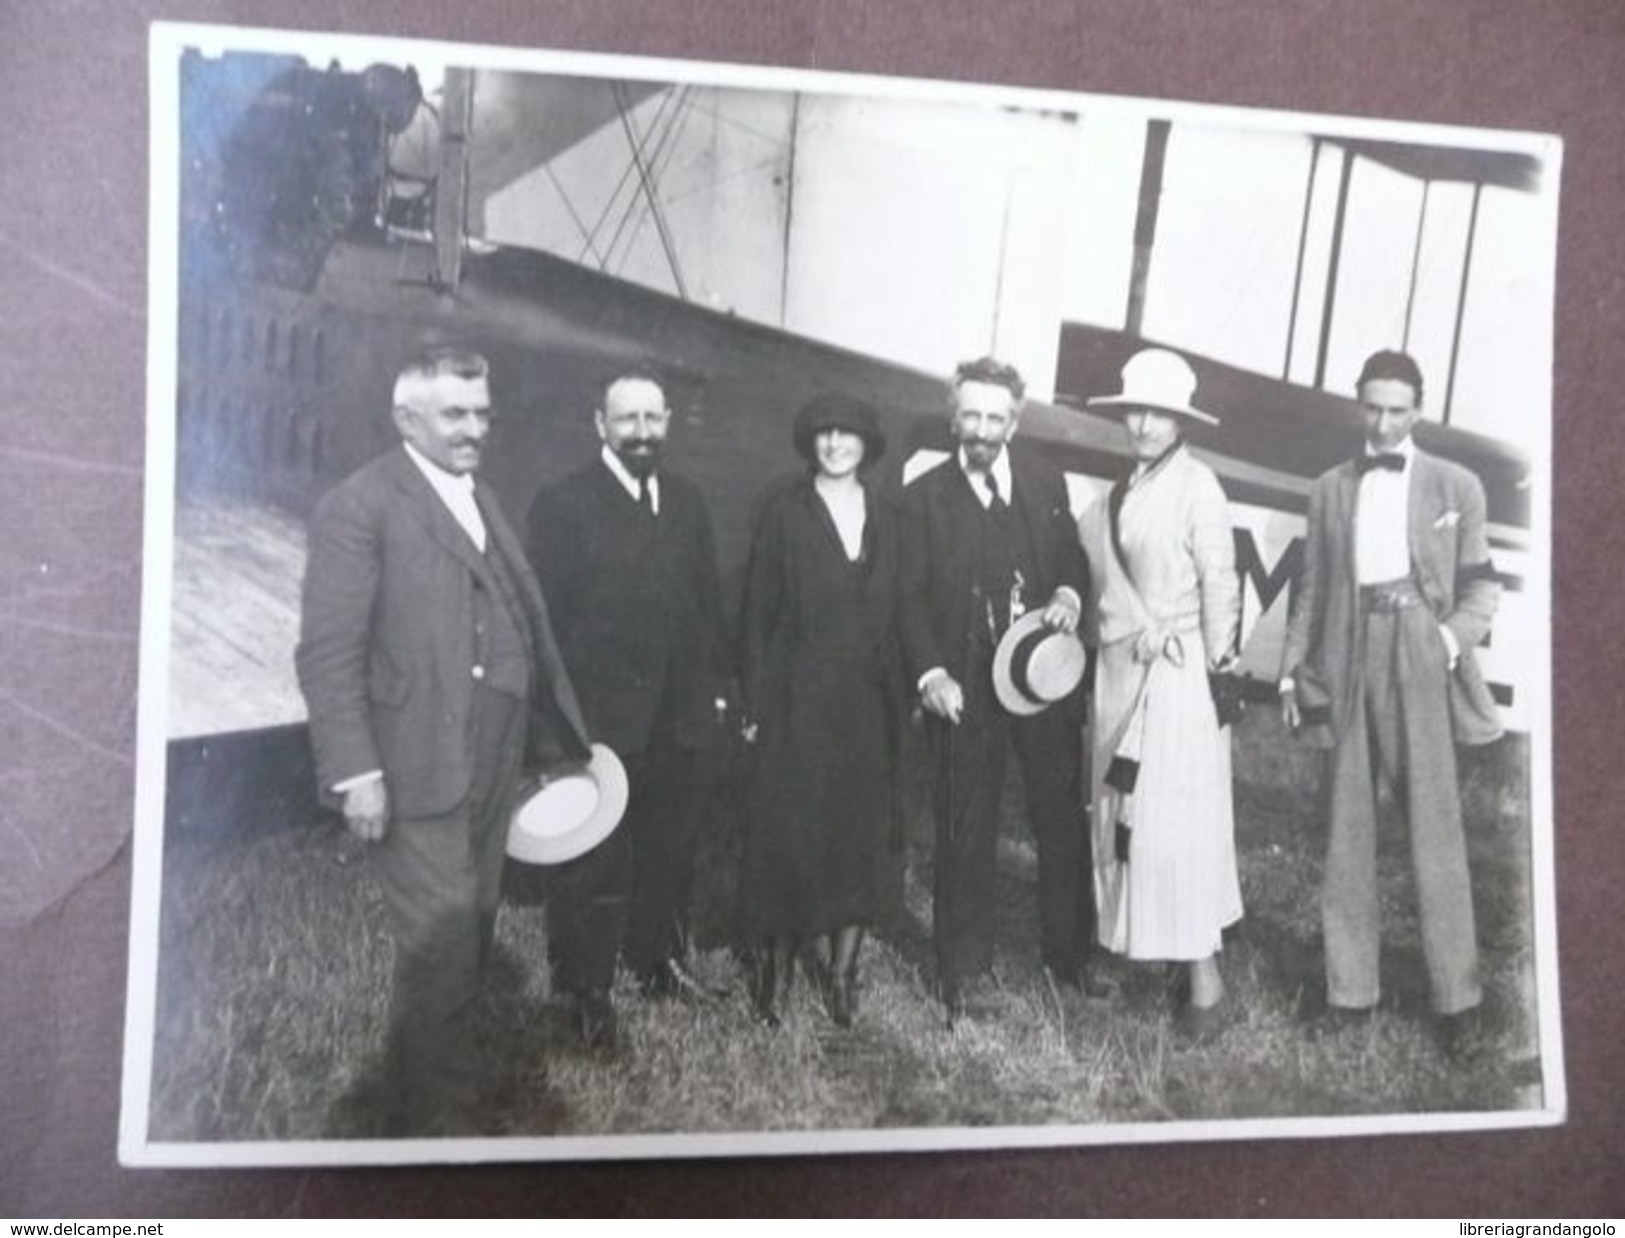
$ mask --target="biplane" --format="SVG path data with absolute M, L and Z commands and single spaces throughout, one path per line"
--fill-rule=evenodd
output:
M 182 61 L 175 575 L 169 732 L 171 821 L 216 812 L 220 777 L 273 813 L 308 799 L 301 704 L 292 673 L 304 516 L 324 489 L 394 442 L 386 399 L 399 360 L 425 338 L 467 341 L 490 357 L 499 418 L 484 473 L 516 518 L 536 491 L 597 449 L 589 414 L 601 375 L 623 360 L 655 359 L 670 377 L 673 462 L 709 495 L 726 582 L 741 572 L 755 502 L 773 479 L 796 464 L 788 448 L 789 422 L 802 401 L 825 389 L 857 394 L 878 409 L 890 444 L 884 483 L 898 487 L 949 450 L 942 374 L 720 307 L 691 290 L 661 184 L 686 110 L 717 104 L 684 83 L 593 81 L 451 67 L 429 90 L 408 66 L 314 67 L 295 57 L 187 52 Z M 1223 417 L 1222 432 L 1196 442 L 1230 495 L 1244 589 L 1243 665 L 1260 700 L 1272 696 L 1312 478 L 1359 448 L 1361 415 L 1326 372 L 1329 334 L 1344 302 L 1339 279 L 1357 169 L 1376 166 L 1421 188 L 1402 334 L 1409 338 L 1424 249 L 1439 244 L 1426 204 L 1439 185 L 1472 204 L 1463 230 L 1448 368 L 1417 437 L 1427 449 L 1471 467 L 1487 488 L 1493 556 L 1508 592 L 1486 668 L 1512 727 L 1527 727 L 1521 692 L 1538 668 L 1524 638 L 1541 630 L 1522 589 L 1531 550 L 1530 457 L 1522 446 L 1460 425 L 1453 404 L 1481 195 L 1536 191 L 1542 167 L 1531 155 L 1302 133 L 1302 210 L 1280 366 L 1268 373 L 1155 334 L 1145 312 L 1150 272 L 1156 270 L 1164 172 L 1179 149 L 1180 121 L 1146 120 L 1121 320 L 1057 323 L 1055 374 L 1038 376 L 1051 398 L 1029 401 L 1020 428 L 1065 470 L 1080 510 L 1125 467 L 1119 427 L 1084 408 L 1088 396 L 1116 391 L 1121 362 L 1148 342 L 1180 350 L 1197 370 L 1200 402 Z M 522 176 L 548 176 L 585 243 L 573 254 L 493 241 L 483 233 L 481 207 Z M 590 219 L 556 183 L 588 143 L 619 153 L 614 197 Z M 628 233 L 638 231 L 666 265 L 664 288 L 614 269 Z M 793 113 L 783 163 L 795 168 Z

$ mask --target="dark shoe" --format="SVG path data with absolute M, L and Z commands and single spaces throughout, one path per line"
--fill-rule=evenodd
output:
M 1045 973 L 1052 985 L 1058 989 L 1065 990 L 1082 991 L 1082 970 L 1072 965 L 1060 966 L 1050 963 L 1045 963 Z
M 1174 1018 L 1174 1031 L 1179 1038 L 1192 1046 L 1208 1044 L 1219 1038 L 1235 1020 L 1236 1010 L 1235 1002 L 1228 998 L 1223 998 L 1211 1006 L 1198 1007 L 1187 1004 L 1181 1008 Z
M 753 997 L 753 1012 L 758 1021 L 770 1028 L 781 1027 L 792 987 L 793 973 L 789 968 L 775 966 L 770 962 L 763 965 L 756 981 Z
M 1091 1002 L 1109 1002 L 1115 1000 L 1121 993 L 1121 981 L 1099 964 L 1087 964 L 1081 967 L 1065 967 L 1047 966 L 1046 970 L 1053 983 L 1059 990 L 1075 992 Z
M 653 1000 L 690 999 L 707 1001 L 726 996 L 726 992 L 719 992 L 708 987 L 691 973 L 678 958 L 669 958 L 651 970 L 638 974 L 638 984 L 644 995 Z
M 595 1052 L 614 1052 L 619 1046 L 620 1034 L 616 1012 L 607 990 L 600 989 L 583 992 L 576 997 L 575 1025 L 578 1036 L 584 1047 Z
M 771 939 L 759 947 L 755 956 L 753 1003 L 757 1019 L 768 1026 L 775 1028 L 781 1026 L 794 985 L 796 967 L 793 943 L 787 938 L 777 937 Z
M 828 1008 L 833 1005 L 834 974 L 829 960 L 821 955 L 817 949 L 809 945 L 799 949 L 797 959 L 801 969 L 810 981 L 823 1004 Z
M 1122 994 L 1122 981 L 1116 974 L 1099 967 L 1091 966 L 1084 969 L 1080 977 L 1080 989 L 1087 1000 L 1098 1002 L 1115 1002 Z
M 642 995 L 651 1000 L 667 1000 L 677 997 L 680 991 L 677 981 L 668 966 L 660 965 L 646 971 L 639 971 L 636 976 L 636 983 Z
M 1001 1007 L 997 985 L 991 976 L 984 974 L 967 981 L 944 982 L 941 992 L 950 1031 L 960 1021 L 997 1016 Z
M 757 1022 L 770 1029 L 779 1029 L 783 1022 L 781 1010 L 773 1001 L 769 990 L 760 990 L 752 1004 L 752 1013 Z
M 687 967 L 681 960 L 674 958 L 667 962 L 667 971 L 671 976 L 680 996 L 686 996 L 705 1001 L 712 1001 L 726 999 L 731 995 L 728 987 L 708 984 Z
M 1435 1036 L 1442 1051 L 1453 1063 L 1466 1065 L 1480 1060 L 1488 1055 L 1491 1045 L 1480 1008 L 1476 1006 L 1454 1014 L 1437 1016 L 1434 1023 Z
M 1300 1021 L 1309 1040 L 1317 1041 L 1335 1038 L 1347 1032 L 1370 1027 L 1376 1007 L 1344 1007 L 1327 1005 L 1323 1001 L 1300 1011 Z
M 850 975 L 838 974 L 831 978 L 829 1008 L 832 1019 L 837 1026 L 844 1029 L 852 1026 L 855 1014 L 854 991 Z

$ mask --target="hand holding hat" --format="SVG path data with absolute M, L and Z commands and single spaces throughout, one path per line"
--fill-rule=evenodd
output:
M 605 744 L 593 743 L 589 760 L 553 766 L 527 781 L 520 794 L 510 824 L 506 850 L 510 857 L 532 864 L 560 864 L 586 853 L 601 843 L 615 830 L 626 810 L 630 790 L 625 769 L 616 754 Z
M 1011 713 L 1026 716 L 1037 714 L 1070 695 L 1082 680 L 1088 656 L 1075 631 L 1053 630 L 1046 622 L 1047 609 L 1027 613 L 1011 625 L 995 650 L 992 673 L 995 692 L 1002 706 Z
M 1075 594 L 1069 588 L 1057 591 L 1041 613 L 1043 623 L 1050 631 L 1068 634 L 1076 632 L 1081 618 L 1081 606 Z

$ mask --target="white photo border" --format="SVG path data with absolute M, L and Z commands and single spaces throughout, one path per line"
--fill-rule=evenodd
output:
M 1548 643 L 1529 685 L 1531 863 L 1536 1012 L 1544 1102 L 1531 1110 L 1234 1119 L 1078 1126 L 960 1127 L 699 1134 L 191 1143 L 154 1141 L 149 1133 L 157 986 L 168 728 L 177 436 L 180 58 L 184 48 L 298 55 L 317 65 L 335 57 L 360 63 L 376 60 L 626 80 L 1079 111 L 1237 127 L 1523 153 L 1541 163 L 1546 260 L 1555 271 L 1562 140 L 1552 135 L 938 80 L 294 30 L 161 22 L 152 25 L 149 44 L 150 152 L 147 421 L 140 678 L 128 983 L 118 1150 L 121 1162 L 134 1167 L 194 1167 L 399 1164 L 896 1152 L 1453 1132 L 1558 1125 L 1566 1118 L 1554 880 L 1551 677 L 1552 419 L 1533 428 L 1527 441 L 1531 470 L 1528 605 L 1543 623 Z

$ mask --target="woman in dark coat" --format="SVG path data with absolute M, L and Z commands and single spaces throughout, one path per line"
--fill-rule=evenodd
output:
M 857 961 L 865 929 L 880 915 L 885 868 L 897 830 L 896 765 L 899 689 L 893 629 L 897 547 L 894 512 L 859 475 L 885 450 L 873 410 L 844 396 L 822 396 L 801 409 L 793 426 L 794 447 L 810 465 L 807 475 L 768 496 L 760 518 L 747 571 L 742 624 L 742 678 L 756 759 L 753 801 L 742 870 L 742 920 L 747 940 L 765 948 L 757 1004 L 767 1022 L 778 1021 L 799 947 L 811 947 L 830 962 L 828 994 L 832 1017 L 844 1027 L 853 1020 Z

